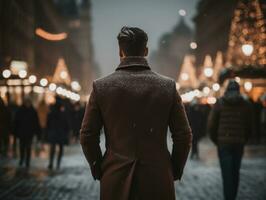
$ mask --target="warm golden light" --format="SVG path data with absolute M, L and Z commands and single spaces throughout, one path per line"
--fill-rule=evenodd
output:
M 183 73 L 181 74 L 181 78 L 183 81 L 187 81 L 189 78 L 188 74 L 187 73 Z
M 68 75 L 66 71 L 61 71 L 60 74 L 60 78 L 62 79 L 66 79 Z
M 81 86 L 80 85 L 77 81 L 73 81 L 72 83 L 71 81 L 71 88 L 76 91 L 80 91 L 81 90 Z
M 37 28 L 35 32 L 36 34 L 37 35 L 42 38 L 48 40 L 54 41 L 58 41 L 63 40 L 67 38 L 67 33 L 63 32 L 64 33 L 53 34 L 46 31 L 40 28 Z
M 27 71 L 25 70 L 20 70 L 18 74 L 19 77 L 21 78 L 25 78 L 27 75 Z
M 196 49 L 197 47 L 197 43 L 195 42 L 191 42 L 190 45 L 191 50 L 192 49 Z
M 243 46 L 241 47 L 244 54 L 244 55 L 249 56 L 253 53 L 254 48 L 253 45 L 249 44 L 243 44 L 245 45 L 241 45 Z
M 213 74 L 213 69 L 209 67 L 204 69 L 204 73 L 206 77 L 211 77 Z
M 49 90 L 51 91 L 55 91 L 57 87 L 55 83 L 51 83 L 49 86 Z
M 36 83 L 37 79 L 38 78 L 34 75 L 30 75 L 32 76 L 29 76 L 29 82 L 32 84 Z
M 244 88 L 247 92 L 251 91 L 253 86 L 251 82 L 248 81 L 244 83 Z
M 212 89 L 217 92 L 218 90 L 219 92 L 220 87 L 221 86 L 217 83 L 215 83 L 212 85 Z
M 7 69 L 3 71 L 2 74 L 4 78 L 9 78 L 11 75 L 11 71 Z
M 45 78 L 42 78 L 40 81 L 40 85 L 44 87 L 47 86 L 48 82 L 49 81 Z

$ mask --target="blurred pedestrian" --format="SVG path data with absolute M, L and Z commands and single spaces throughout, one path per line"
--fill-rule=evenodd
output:
M 53 165 L 56 149 L 57 144 L 59 148 L 59 150 L 57 158 L 57 164 L 56 166 L 58 170 L 60 167 L 64 151 L 64 145 L 68 144 L 69 128 L 69 121 L 68 121 L 64 105 L 63 106 L 63 101 L 60 97 L 56 97 L 56 103 L 51 108 L 51 110 L 48 115 L 47 122 L 47 127 L 48 141 L 50 144 L 50 155 L 48 169 L 52 170 L 53 169 Z
M 232 200 L 236 199 L 238 189 L 239 181 L 239 174 L 244 147 L 252 131 L 252 105 L 241 96 L 240 91 L 240 87 L 238 83 L 234 80 L 230 80 L 225 93 L 223 97 L 220 98 L 214 106 L 209 116 L 208 131 L 213 142 L 217 145 L 218 149 L 218 155 L 220 163 L 223 181 L 224 196 L 225 200 Z
M 8 108 L 5 104 L 2 98 L 0 96 L 0 154 L 5 157 L 6 156 L 7 156 L 9 144 L 9 136 L 11 129 L 11 116 Z
M 30 167 L 31 153 L 33 137 L 36 135 L 39 137 L 40 131 L 39 119 L 36 111 L 32 104 L 31 100 L 29 98 L 25 98 L 22 105 L 18 110 L 15 117 L 14 131 L 19 140 L 19 144 L 20 156 L 19 166 L 23 166 L 23 165 L 26 160 L 26 167 L 28 168 Z
M 79 139 L 79 133 L 83 117 L 84 113 L 84 111 L 81 106 L 79 101 L 74 104 L 73 117 L 73 134 L 75 142 L 77 142 Z
M 15 134 L 15 129 L 14 131 L 15 125 L 15 120 L 16 114 L 19 108 L 19 107 L 16 103 L 16 102 L 10 99 L 9 100 L 8 105 L 8 109 L 10 113 L 11 117 L 11 127 L 12 143 L 12 156 L 15 158 L 17 158 L 17 146 L 18 140 L 16 135 Z
M 44 148 L 44 142 L 46 139 L 46 132 L 47 118 L 49 110 L 49 108 L 44 99 L 38 104 L 37 109 L 37 111 L 40 122 L 41 132 L 40 138 L 41 146 L 40 150 L 43 150 Z
M 262 106 L 260 117 L 260 126 L 262 141 L 264 144 L 266 141 L 266 94 L 264 94 L 261 98 L 262 104 L 263 108 Z
M 188 109 L 188 117 L 190 125 L 192 130 L 193 138 L 192 142 L 191 159 L 199 159 L 199 149 L 198 144 L 200 139 L 204 134 L 206 121 L 204 119 L 204 112 L 201 105 L 197 99 L 194 99 L 191 103 Z

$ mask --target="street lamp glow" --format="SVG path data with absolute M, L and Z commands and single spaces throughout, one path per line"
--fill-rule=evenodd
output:
M 7 69 L 2 72 L 2 76 L 5 78 L 9 78 L 11 75 L 11 71 Z
M 55 91 L 57 86 L 56 85 L 55 83 L 51 83 L 49 86 L 49 90 L 51 91 Z
M 212 85 L 212 89 L 217 92 L 218 90 L 219 92 L 220 87 L 221 86 L 217 83 L 215 83 Z
M 245 45 L 241 45 L 243 46 L 241 47 L 244 54 L 244 55 L 249 56 L 253 53 L 254 48 L 253 45 L 249 44 L 243 44 Z
M 18 76 L 22 79 L 26 77 L 27 75 L 27 71 L 25 70 L 20 70 L 18 74 Z
M 213 69 L 209 67 L 208 67 L 204 69 L 204 73 L 206 77 L 211 77 L 213 74 Z
M 42 78 L 40 81 L 40 85 L 44 87 L 47 86 L 48 82 L 49 81 L 45 78 Z
M 240 77 L 235 77 L 235 81 L 238 83 L 240 83 L 241 80 Z
M 77 81 L 73 81 L 72 83 L 71 81 L 71 88 L 76 91 L 80 91 L 81 87 L 79 83 Z
M 251 91 L 253 86 L 251 82 L 248 81 L 244 83 L 244 88 L 247 92 Z
M 34 75 L 30 75 L 32 76 L 29 76 L 29 82 L 32 84 L 36 83 L 37 79 L 38 78 Z
M 181 74 L 181 78 L 183 81 L 187 81 L 189 78 L 188 74 L 187 73 L 183 73 Z
M 215 97 L 208 97 L 207 99 L 207 103 L 210 104 L 215 104 L 217 100 L 216 99 Z
M 180 16 L 186 16 L 186 11 L 183 9 L 181 9 L 178 11 Z
M 196 49 L 197 47 L 197 43 L 195 42 L 191 42 L 190 45 L 191 50 L 192 49 Z
M 206 86 L 206 87 L 203 88 L 203 92 L 206 96 L 207 95 L 210 93 L 210 88 Z
M 178 83 L 176 83 L 176 89 L 179 90 L 180 88 L 180 84 Z
M 56 90 L 56 92 L 58 95 L 62 95 L 63 91 L 63 88 L 62 87 L 58 87 Z
M 68 75 L 66 71 L 62 71 L 60 72 L 60 76 L 62 79 L 66 79 Z

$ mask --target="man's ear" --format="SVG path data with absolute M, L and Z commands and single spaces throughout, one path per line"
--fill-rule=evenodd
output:
M 121 48 L 119 48 L 119 54 L 120 58 L 122 58 L 126 57 L 125 54 Z
M 144 54 L 145 57 L 148 56 L 149 51 L 148 47 L 145 47 Z

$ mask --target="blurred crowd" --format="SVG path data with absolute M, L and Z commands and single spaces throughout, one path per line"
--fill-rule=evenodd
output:
M 185 103 L 185 107 L 187 114 L 192 130 L 193 135 L 193 139 L 191 153 L 191 159 L 199 159 L 199 150 L 198 144 L 201 138 L 207 136 L 208 132 L 207 127 L 209 115 L 210 112 L 213 107 L 213 105 L 208 104 L 200 99 L 195 98 L 194 100 L 189 103 Z M 250 105 L 251 109 L 250 116 L 251 123 L 252 128 L 249 139 L 249 143 L 254 144 L 266 144 L 266 94 L 263 94 L 257 101 L 253 101 L 252 99 L 242 95 Z
M 51 105 L 47 105 L 44 100 L 39 102 L 37 106 L 34 106 L 30 98 L 25 98 L 21 106 L 14 103 L 5 104 L 3 100 L 0 97 L 0 156 L 3 157 L 11 156 L 16 157 L 19 155 L 19 165 L 22 166 L 30 167 L 31 153 L 34 150 L 36 155 L 45 150 L 44 146 L 48 144 L 50 149 L 46 152 L 49 156 L 49 169 L 53 169 L 54 165 L 54 159 L 56 152 L 58 152 L 56 166 L 59 169 L 64 151 L 64 146 L 73 143 L 78 143 L 79 139 L 79 131 L 84 113 L 86 107 L 79 102 L 72 103 L 70 100 L 61 98 L 57 96 L 55 103 Z M 201 99 L 195 99 L 191 102 L 185 104 L 186 110 L 193 134 L 193 139 L 191 155 L 191 159 L 199 159 L 199 149 L 198 145 L 200 140 L 207 135 L 207 127 L 208 117 L 213 105 L 202 102 Z M 252 113 L 250 113 L 252 122 L 252 133 L 249 142 L 256 144 L 265 143 L 266 139 L 266 95 L 264 95 L 255 102 L 251 99 L 246 98 L 252 107 Z
M 19 166 L 29 168 L 31 159 L 32 151 L 37 157 L 41 152 L 45 152 L 49 157 L 49 163 L 48 168 L 52 170 L 54 167 L 54 159 L 57 152 L 56 168 L 59 169 L 64 152 L 64 146 L 70 144 L 79 142 L 79 131 L 84 113 L 84 106 L 79 102 L 74 103 L 67 99 L 57 96 L 54 104 L 49 105 L 43 100 L 36 106 L 34 106 L 30 98 L 24 98 L 22 105 L 18 105 L 14 103 L 5 104 L 3 100 L 0 97 L 0 156 L 5 158 L 12 156 L 15 158 L 19 155 Z

